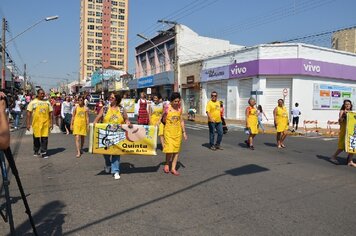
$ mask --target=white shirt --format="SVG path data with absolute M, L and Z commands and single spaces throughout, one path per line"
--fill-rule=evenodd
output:
M 301 113 L 298 107 L 296 107 L 292 109 L 292 116 L 295 117 L 299 117 L 299 116 Z

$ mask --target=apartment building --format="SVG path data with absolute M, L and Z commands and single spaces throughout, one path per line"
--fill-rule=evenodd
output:
M 339 50 L 355 53 L 356 53 L 356 27 L 352 27 L 354 28 L 351 28 L 340 30 L 334 33 L 332 37 L 332 48 Z
M 81 0 L 80 29 L 80 78 L 83 82 L 90 79 L 94 71 L 103 68 L 115 68 L 118 70 L 127 71 L 128 65 L 128 4 L 129 0 Z

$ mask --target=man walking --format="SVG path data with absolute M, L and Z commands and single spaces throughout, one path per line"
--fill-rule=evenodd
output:
M 295 103 L 295 107 L 292 109 L 291 114 L 293 118 L 292 119 L 292 123 L 293 127 L 292 132 L 293 132 L 297 131 L 299 122 L 299 117 L 301 114 L 300 110 L 299 109 L 299 104 L 297 103 Z
M 43 89 L 39 89 L 37 92 L 37 98 L 32 101 L 28 104 L 27 111 L 27 130 L 30 130 L 31 124 L 30 122 L 32 117 L 33 140 L 34 146 L 34 156 L 39 156 L 41 153 L 43 158 L 48 158 L 47 150 L 48 142 L 49 131 L 53 128 L 52 120 L 51 118 L 53 109 L 49 101 L 44 100 L 45 93 Z
M 216 151 L 214 150 L 218 149 L 222 150 L 221 145 L 222 138 L 223 134 L 223 130 L 222 125 L 220 110 L 221 109 L 220 102 L 216 100 L 218 95 L 216 91 L 211 92 L 211 99 L 207 104 L 206 108 L 206 112 L 208 117 L 209 135 L 209 139 L 210 149 Z M 216 143 L 214 142 L 215 138 L 215 129 L 217 132 L 217 138 Z

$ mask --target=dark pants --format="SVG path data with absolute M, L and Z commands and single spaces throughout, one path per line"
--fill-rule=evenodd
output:
M 41 153 L 45 153 L 47 152 L 48 142 L 48 137 L 45 137 L 37 138 L 33 136 L 34 148 L 34 152 L 38 152 L 37 153 L 40 151 Z
M 222 140 L 223 132 L 222 126 L 222 122 L 215 123 L 213 122 L 208 122 L 209 130 L 209 142 L 210 146 L 214 146 L 215 133 L 215 129 L 217 131 L 217 135 L 216 146 L 220 146 Z
M 295 124 L 295 130 L 299 129 L 298 128 L 299 118 L 299 116 L 297 117 L 293 117 L 292 123 L 293 125 L 293 129 L 294 127 Z

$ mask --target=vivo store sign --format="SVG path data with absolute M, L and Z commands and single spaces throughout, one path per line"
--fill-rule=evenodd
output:
M 313 63 L 310 61 L 306 63 L 305 62 L 303 63 L 304 71 L 307 72 L 311 72 L 320 73 L 321 71 L 321 66 L 317 64 Z

